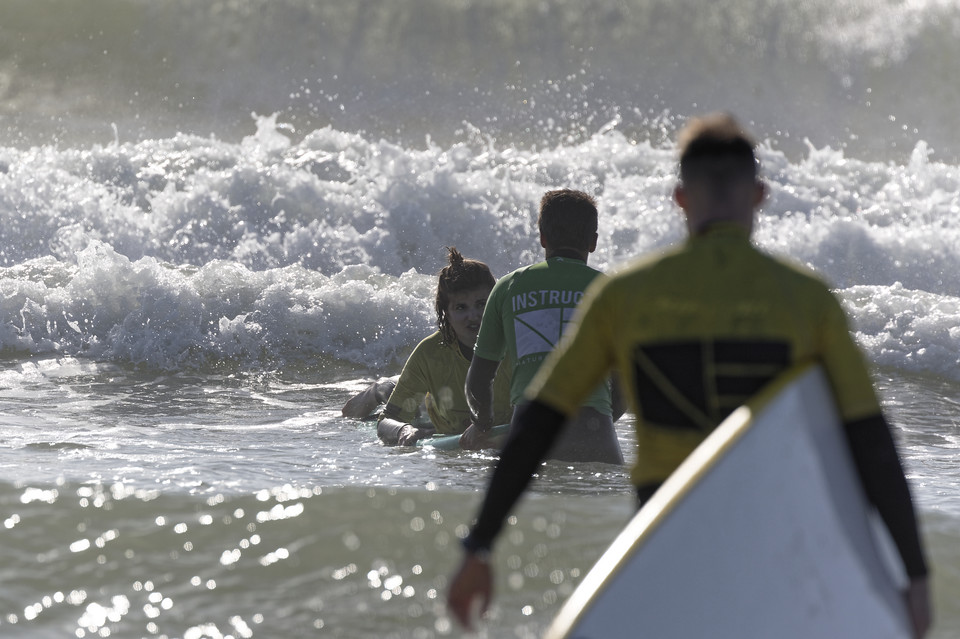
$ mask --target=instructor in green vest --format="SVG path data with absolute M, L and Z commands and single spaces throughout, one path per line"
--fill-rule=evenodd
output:
M 512 371 L 511 404 L 517 406 L 522 400 L 525 389 L 570 324 L 585 290 L 602 273 L 587 265 L 588 256 L 597 246 L 598 212 L 594 198 L 581 191 L 562 189 L 547 192 L 541 199 L 538 221 L 540 243 L 545 253 L 545 260 L 509 273 L 497 282 L 487 300 L 465 385 L 466 398 L 474 421 L 461 437 L 461 447 L 469 449 L 485 446 L 485 432 L 494 425 L 494 379 L 501 362 Z M 623 411 L 610 382 L 605 380 L 592 389 L 569 426 L 550 450 L 548 457 L 561 460 L 623 464 L 623 458 L 613 424 Z

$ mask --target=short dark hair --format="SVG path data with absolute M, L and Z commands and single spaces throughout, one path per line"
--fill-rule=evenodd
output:
M 444 342 L 448 344 L 456 344 L 457 338 L 447 315 L 447 308 L 449 304 L 449 297 L 451 293 L 458 293 L 484 287 L 492 289 L 496 280 L 486 263 L 466 258 L 454 247 L 447 247 L 448 253 L 448 265 L 439 272 L 435 306 L 439 329 Z
M 598 212 L 596 202 L 593 197 L 584 192 L 570 189 L 548 191 L 541 199 L 538 220 L 538 227 L 542 240 L 552 248 L 572 248 L 580 250 L 588 249 L 598 229 Z
M 678 145 L 680 152 L 680 177 L 682 181 L 687 182 L 703 176 L 704 171 L 715 170 L 717 160 L 723 159 L 726 169 L 738 175 L 756 178 L 758 174 L 758 162 L 754 151 L 755 143 L 733 116 L 727 113 L 714 113 L 705 116 L 692 118 L 681 131 L 678 137 Z

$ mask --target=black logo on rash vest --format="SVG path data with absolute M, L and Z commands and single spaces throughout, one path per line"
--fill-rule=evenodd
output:
M 746 401 L 789 366 L 792 360 L 790 344 L 777 340 L 723 340 L 680 341 L 636 346 L 633 356 L 636 384 L 634 391 L 643 421 L 665 427 L 693 430 L 710 431 L 735 409 Z

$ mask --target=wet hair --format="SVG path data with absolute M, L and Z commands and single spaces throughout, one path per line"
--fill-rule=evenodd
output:
M 464 258 L 460 252 L 454 247 L 447 247 L 448 253 L 448 265 L 439 272 L 435 305 L 439 330 L 444 342 L 448 344 L 456 344 L 457 338 L 447 315 L 450 294 L 463 292 L 479 288 L 492 288 L 496 281 L 488 266 L 484 263 L 477 260 Z
M 542 240 L 553 249 L 570 248 L 587 251 L 598 229 L 598 213 L 595 199 L 584 192 L 570 189 L 548 191 L 541 199 L 538 220 L 538 227 Z
M 732 115 L 725 113 L 714 113 L 704 116 L 691 119 L 678 136 L 680 179 L 685 183 L 721 171 L 726 177 L 748 177 L 754 180 L 758 174 L 758 162 L 754 151 L 755 143 Z

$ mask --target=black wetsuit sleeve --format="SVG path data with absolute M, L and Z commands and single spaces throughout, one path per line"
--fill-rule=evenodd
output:
M 383 443 L 390 446 L 397 445 L 401 430 L 407 425 L 407 423 L 388 417 L 385 410 L 377 425 L 377 432 L 378 436 Z
M 924 577 L 928 571 L 919 535 L 916 518 L 909 490 L 889 426 L 882 415 L 876 415 L 871 417 L 846 423 L 845 430 L 855 464 L 868 499 L 876 508 L 889 531 L 901 557 L 908 577 Z
M 386 403 L 382 412 L 381 417 L 386 417 L 392 419 L 399 419 L 401 412 L 400 407 L 394 404 Z
M 491 479 L 476 523 L 462 545 L 469 551 L 489 550 L 500 531 L 504 521 L 530 482 L 533 475 L 561 432 L 566 420 L 563 414 L 540 402 L 534 401 L 525 404 L 519 408 L 514 418 L 509 438 L 501 452 L 499 461 Z

